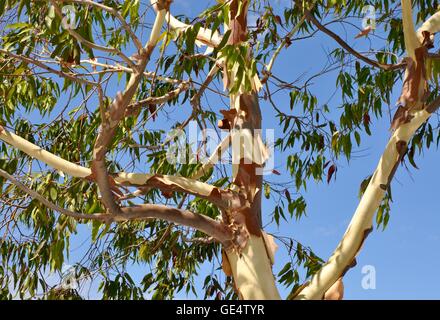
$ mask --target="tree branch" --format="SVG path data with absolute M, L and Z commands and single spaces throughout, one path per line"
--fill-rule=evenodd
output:
M 372 229 L 372 219 L 384 196 L 397 170 L 399 165 L 407 151 L 408 143 L 415 133 L 430 117 L 440 106 L 440 97 L 436 98 L 433 102 L 425 107 L 422 95 L 418 94 L 408 109 L 408 114 L 403 122 L 398 125 L 388 143 L 376 169 L 365 191 L 353 217 L 342 239 L 328 261 L 312 278 L 310 282 L 297 295 L 296 299 L 321 299 L 325 294 L 351 267 L 355 265 L 356 257 L 369 233 Z M 402 11 L 405 46 L 408 56 L 416 62 L 422 64 L 419 68 L 425 68 L 424 61 L 417 60 L 416 50 L 420 48 L 425 49 L 420 42 L 415 31 L 413 20 L 411 0 L 402 0 Z M 419 79 L 419 92 L 423 92 L 425 82 Z M 424 107 L 421 111 L 417 106 Z
M 117 64 L 118 65 L 113 65 L 102 63 L 96 61 L 90 60 L 81 60 L 81 63 L 85 63 L 89 64 L 93 66 L 98 66 L 102 67 L 106 69 L 112 69 L 107 71 L 109 72 L 119 72 L 134 73 L 134 71 L 130 68 Z M 184 82 L 189 84 L 192 80 L 182 80 L 165 77 L 157 75 L 156 74 L 155 72 L 145 72 L 143 73 L 144 77 L 153 79 L 153 78 L 161 81 L 173 84 L 180 84 Z
M 29 188 L 23 184 L 17 179 L 0 168 L 0 176 L 8 180 L 18 188 L 43 204 L 50 209 L 72 218 L 87 220 L 95 220 L 107 223 L 140 220 L 146 220 L 154 218 L 164 220 L 185 226 L 194 228 L 205 233 L 210 236 L 225 244 L 229 243 L 233 236 L 230 230 L 220 222 L 206 216 L 194 213 L 190 211 L 167 207 L 168 206 L 148 204 L 138 206 L 122 208 L 121 213 L 116 215 L 100 214 L 86 214 L 69 211 L 54 204 L 42 196 L 37 192 Z
M 180 210 L 161 205 L 144 204 L 142 205 L 122 208 L 123 214 L 115 217 L 115 221 L 136 220 L 148 218 L 156 218 L 169 221 L 178 224 L 194 228 L 203 232 L 213 237 L 224 244 L 230 242 L 233 238 L 232 232 L 221 222 L 200 214 L 196 214 L 187 210 Z
M 281 43 L 275 51 L 272 57 L 266 67 L 266 74 L 265 76 L 262 80 L 263 83 L 271 73 L 275 61 L 283 48 L 287 45 L 290 40 L 290 39 L 299 29 L 303 24 L 306 19 L 306 15 L 304 14 L 300 20 L 290 32 L 286 35 Z M 316 1 L 314 1 L 309 9 L 310 10 L 312 10 L 315 5 Z
M 6 130 L 4 127 L 0 126 L 0 139 L 16 148 L 30 156 L 62 172 L 74 177 L 85 178 L 89 177 L 91 174 L 91 170 L 89 169 L 63 159 L 49 152 L 13 133 Z
M 355 264 L 355 259 L 372 227 L 372 221 L 375 213 L 382 200 L 386 190 L 393 177 L 393 175 L 402 158 L 402 153 L 406 151 L 406 145 L 416 131 L 431 115 L 430 111 L 436 111 L 440 105 L 440 98 L 439 98 L 425 109 L 416 112 L 412 114 L 413 117 L 409 123 L 403 124 L 396 130 L 390 139 L 368 186 L 364 193 L 355 213 L 342 239 L 329 259 L 318 272 L 314 275 L 309 283 L 298 294 L 294 299 L 321 299 L 329 288 Z
M 106 6 L 104 4 L 89 0 L 63 0 L 66 2 L 71 2 L 83 4 L 87 5 L 91 5 L 108 12 L 114 16 L 120 21 L 122 26 L 130 36 L 133 39 L 134 43 L 138 50 L 142 50 L 142 44 L 136 35 L 126 21 L 119 12 L 119 11 L 114 8 Z
M 54 69 L 50 67 L 38 60 L 34 59 L 21 55 L 19 55 L 3 49 L 0 49 L 0 52 L 13 58 L 29 64 L 32 64 L 51 73 L 70 80 L 81 84 L 96 85 L 97 83 L 95 82 L 80 78 L 68 73 Z
M 175 191 L 194 195 L 206 199 L 223 207 L 232 206 L 240 206 L 241 201 L 238 195 L 228 190 L 224 190 L 208 184 L 190 178 L 161 175 L 156 175 L 136 173 L 129 173 L 121 172 L 112 175 L 112 180 L 118 185 L 134 186 L 145 188 L 156 188 L 165 191 Z M 74 177 L 83 178 L 90 180 L 94 179 L 91 169 L 78 165 L 63 159 L 12 133 L 0 126 L 0 139 L 13 146 L 32 157 L 50 166 L 55 169 Z
M 223 154 L 227 149 L 230 145 L 231 141 L 231 136 L 229 133 L 221 142 L 216 148 L 209 158 L 207 159 L 206 163 L 201 166 L 191 177 L 193 179 L 198 179 L 200 178 L 207 173 L 207 171 L 211 169 L 218 161 L 219 160 L 221 160 Z
M 222 38 L 218 33 L 206 28 L 201 27 L 196 37 L 197 40 L 206 45 L 210 47 L 214 47 L 218 46 L 221 42 Z M 166 20 L 169 25 L 174 29 L 179 31 L 183 31 L 191 27 L 191 25 L 186 24 L 180 21 L 173 16 L 169 12 L 166 16 Z M 150 0 L 151 3 L 156 11 L 158 10 L 157 4 L 158 0 Z
M 109 53 L 115 54 L 122 58 L 127 64 L 133 68 L 135 68 L 135 66 L 134 62 L 123 53 L 119 50 L 115 48 L 107 47 L 96 44 L 85 39 L 79 34 L 70 28 L 67 28 L 67 32 L 78 41 L 88 47 L 92 49 L 94 49 Z M 63 19 L 63 15 L 61 10 L 59 6 L 57 4 L 55 0 L 49 0 L 50 2 L 53 6 L 57 15 L 62 19 Z
M 140 108 L 150 105 L 156 105 L 165 103 L 179 96 L 183 92 L 187 91 L 190 87 L 189 82 L 182 82 L 176 89 L 169 92 L 162 96 L 156 97 L 149 97 L 145 99 L 136 102 L 129 105 L 126 111 L 125 116 L 136 114 Z
M 305 9 L 305 14 L 307 19 L 311 22 L 320 30 L 326 34 L 331 37 L 343 48 L 351 54 L 368 64 L 374 67 L 380 68 L 386 71 L 390 71 L 399 69 L 403 69 L 407 64 L 403 62 L 396 64 L 384 64 L 377 61 L 371 59 L 361 54 L 355 50 L 343 40 L 336 34 L 321 24 L 313 15 L 309 10 Z
M 109 146 L 115 134 L 117 128 L 120 122 L 125 116 L 126 110 L 130 103 L 134 95 L 143 76 L 144 71 L 151 57 L 151 55 L 159 39 L 160 31 L 165 19 L 166 9 L 158 10 L 156 17 L 150 36 L 150 38 L 144 49 L 139 54 L 139 59 L 133 74 L 132 74 L 124 92 L 122 93 L 118 92 L 112 104 L 110 105 L 109 110 L 101 110 L 103 117 L 100 131 L 94 145 L 93 154 L 92 171 L 94 179 L 95 178 L 102 195 L 102 201 L 105 206 L 112 214 L 120 214 L 120 209 L 114 198 L 111 188 L 108 174 L 106 166 L 105 157 Z
M 52 203 L 42 196 L 37 192 L 29 188 L 23 184 L 17 179 L 0 168 L 0 176 L 8 180 L 18 188 L 43 204 L 47 207 L 64 215 L 77 219 L 104 220 L 100 215 L 89 215 L 70 211 L 60 207 Z
M 154 175 L 126 173 L 120 173 L 114 176 L 115 182 L 121 185 L 130 186 L 135 186 L 141 189 L 158 189 L 165 192 L 180 192 L 193 195 L 211 202 L 224 209 L 229 208 L 239 208 L 243 206 L 244 200 L 236 193 L 230 190 L 224 190 L 206 183 L 197 180 L 184 177 L 161 175 Z

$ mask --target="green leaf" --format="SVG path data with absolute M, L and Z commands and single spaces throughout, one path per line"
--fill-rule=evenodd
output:
M 271 189 L 269 184 L 265 184 L 264 187 L 264 192 L 266 199 L 270 199 L 270 195 Z
M 56 201 L 58 196 L 58 192 L 56 188 L 52 186 L 51 186 L 49 190 L 49 194 L 52 201 Z

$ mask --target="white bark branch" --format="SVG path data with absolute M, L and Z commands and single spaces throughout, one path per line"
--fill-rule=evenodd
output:
M 406 51 L 409 57 L 416 61 L 416 57 L 415 50 L 423 45 L 419 40 L 416 33 L 412 15 L 412 0 L 401 0 L 402 8 L 402 19 L 404 34 L 404 38 Z
M 222 38 L 218 33 L 206 28 L 201 27 L 196 38 L 200 42 L 210 47 L 215 47 L 219 45 L 222 39 Z M 169 12 L 166 16 L 166 20 L 169 25 L 174 29 L 178 31 L 184 31 L 192 26 L 182 22 L 177 19 L 172 15 Z M 157 12 L 158 9 L 156 4 L 157 0 L 149 0 Z
M 216 190 L 220 193 L 217 196 L 224 197 L 216 199 L 216 202 L 226 206 L 228 202 L 234 200 L 233 194 L 228 191 L 222 190 L 209 184 L 201 182 L 197 180 L 184 177 L 161 175 L 157 175 L 141 173 L 132 173 L 120 172 L 113 176 L 114 181 L 119 185 L 144 186 L 142 187 L 160 188 L 161 185 L 171 188 L 176 188 L 180 192 L 187 193 L 209 199 L 213 199 Z M 0 139 L 30 156 L 40 161 L 57 170 L 74 177 L 83 178 L 87 179 L 91 177 L 92 173 L 91 169 L 73 163 L 53 154 L 30 142 L 22 138 L 0 126 Z M 161 183 L 149 184 L 152 178 L 159 179 Z
M 440 11 L 439 11 L 426 20 L 418 30 L 417 33 L 418 38 L 420 42 L 423 42 L 424 37 L 423 36 L 423 32 L 426 31 L 430 33 L 431 34 L 435 34 L 439 32 L 440 30 Z
M 223 243 L 228 243 L 232 238 L 232 234 L 230 230 L 220 222 L 206 216 L 194 213 L 190 211 L 170 207 L 162 205 L 148 204 L 138 206 L 122 208 L 120 214 L 113 215 L 103 214 L 86 214 L 70 211 L 60 207 L 46 199 L 37 192 L 29 188 L 23 184 L 17 179 L 0 168 L 0 176 L 8 180 L 18 188 L 43 204 L 50 209 L 72 218 L 84 220 L 94 220 L 101 221 L 105 223 L 120 222 L 137 220 L 160 219 L 181 225 L 194 228 L 205 233 Z
M 87 168 L 81 166 L 68 161 L 49 152 L 11 132 L 0 126 L 0 139 L 12 146 L 20 150 L 30 156 L 46 164 L 55 169 L 74 177 L 85 178 L 91 175 L 91 170 Z
M 397 167 L 400 163 L 402 157 L 402 153 L 418 128 L 426 122 L 432 114 L 440 106 L 440 98 L 437 98 L 434 102 L 425 109 L 412 113 L 413 117 L 409 123 L 402 124 L 394 133 L 390 139 L 368 186 L 348 227 L 341 241 L 332 255 L 323 267 L 312 277 L 311 281 L 294 299 L 322 299 L 325 293 L 350 267 L 353 263 L 364 241 L 366 236 L 371 229 L 374 215 L 382 200 Z

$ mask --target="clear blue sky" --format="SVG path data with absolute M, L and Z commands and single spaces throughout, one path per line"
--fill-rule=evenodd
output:
M 437 166 L 440 155 L 433 146 L 428 152 L 415 158 L 420 170 L 400 168 L 393 183 L 393 199 L 390 221 L 385 231 L 375 229 L 368 238 L 357 260 L 357 266 L 349 271 L 344 279 L 346 299 L 440 299 L 440 276 L 438 272 L 440 265 L 440 253 L 437 249 L 437 245 L 440 240 L 440 214 L 436 197 L 440 173 Z M 325 260 L 329 257 L 341 238 L 358 204 L 358 191 L 361 181 L 373 172 L 390 135 L 387 112 L 381 120 L 372 117 L 372 136 L 362 136 L 362 149 L 355 149 L 356 156 L 348 163 L 340 161 L 336 181 L 329 184 L 309 182 L 308 189 L 304 194 L 308 204 L 307 216 L 298 221 L 292 220 L 278 228 L 272 224 L 267 230 L 270 232 L 295 238 L 303 244 L 312 247 L 315 253 Z M 312 39 L 293 43 L 288 49 L 283 51 L 274 68 L 274 73 L 282 79 L 291 80 L 305 72 L 309 75 L 323 67 L 326 60 L 326 53 L 337 47 L 336 43 L 325 35 L 319 34 Z M 336 89 L 336 73 L 332 73 L 314 82 L 311 91 L 319 96 L 321 104 L 328 101 Z M 192 0 L 175 1 L 172 6 L 175 14 L 183 13 L 191 17 L 196 16 L 202 7 L 199 1 Z M 364 265 L 373 265 L 376 270 L 376 290 L 364 290 L 361 285 L 362 269 Z M 265 128 L 274 128 L 277 138 L 283 133 L 277 126 L 273 110 L 268 104 L 261 103 Z M 359 50 L 366 49 L 371 43 L 365 39 L 354 40 L 355 30 L 344 31 L 339 26 L 331 26 Z M 276 255 L 275 274 L 279 271 L 288 260 L 285 252 L 281 250 Z M 335 119 L 339 113 L 340 98 L 336 95 L 328 102 Z M 278 107 L 287 111 L 289 104 L 288 95 L 284 93 L 276 96 Z M 285 171 L 285 155 L 277 153 L 275 157 L 275 167 L 281 172 Z M 263 212 L 271 212 L 274 205 L 273 201 L 264 199 Z M 139 267 L 132 267 L 136 278 L 142 278 L 143 270 Z M 400 83 L 394 89 L 392 101 L 396 101 L 400 90 Z M 272 181 L 289 181 L 289 176 L 271 177 Z M 371 45 L 378 49 L 385 43 L 372 39 Z M 88 231 L 83 231 L 78 238 L 89 237 Z M 207 265 L 200 273 L 210 272 L 211 268 Z M 287 296 L 288 291 L 280 287 L 283 297 Z M 279 5 L 285 5 L 288 0 L 278 0 Z M 155 126 L 162 126 L 160 116 Z M 387 110 L 388 106 L 383 106 L 383 111 Z M 183 294 L 177 298 L 186 298 Z M 357 26 L 361 27 L 360 19 Z M 75 249 L 75 243 L 70 246 Z

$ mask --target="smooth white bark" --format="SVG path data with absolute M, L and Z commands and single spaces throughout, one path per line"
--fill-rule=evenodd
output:
M 75 177 L 84 178 L 91 175 L 91 170 L 63 159 L 51 153 L 5 129 L 0 127 L 0 139 L 9 144 L 20 150 L 30 156 L 36 159 L 45 163 L 49 166 L 63 172 L 67 174 Z
M 426 31 L 430 33 L 431 34 L 435 34 L 439 32 L 440 30 L 440 11 L 439 11 L 425 21 L 419 29 L 418 28 L 417 34 L 419 41 L 423 41 L 423 32 Z
M 420 126 L 429 118 L 431 114 L 424 110 L 413 113 L 414 118 L 409 123 L 403 124 L 396 130 L 390 139 L 368 186 L 348 227 L 341 241 L 327 263 L 312 278 L 310 283 L 297 295 L 295 299 L 322 299 L 326 291 L 339 279 L 346 268 L 350 265 L 357 254 L 364 239 L 365 232 L 371 228 L 374 215 L 383 198 L 385 191 L 381 185 L 388 185 L 388 180 L 394 167 L 399 161 L 400 157 L 397 145 L 400 141 L 408 142 Z
M 64 159 L 51 153 L 13 133 L 8 131 L 2 127 L 0 127 L 0 139 L 30 156 L 63 173 L 75 177 L 82 178 L 86 178 L 92 175 L 91 169 L 71 162 Z M 183 177 L 163 175 L 165 176 L 160 176 L 164 183 L 177 186 L 192 193 L 208 196 L 212 192 L 215 187 L 213 186 L 196 180 Z M 114 178 L 116 183 L 121 184 L 127 183 L 135 185 L 142 185 L 147 184 L 149 179 L 156 176 L 152 174 L 138 173 L 130 173 L 120 172 Z
M 280 300 L 281 298 L 275 284 L 275 279 L 272 273 L 271 262 L 264 242 L 264 238 L 251 235 L 246 246 L 239 255 L 233 250 L 227 252 L 227 255 L 232 272 L 235 284 L 241 299 L 248 300 Z

